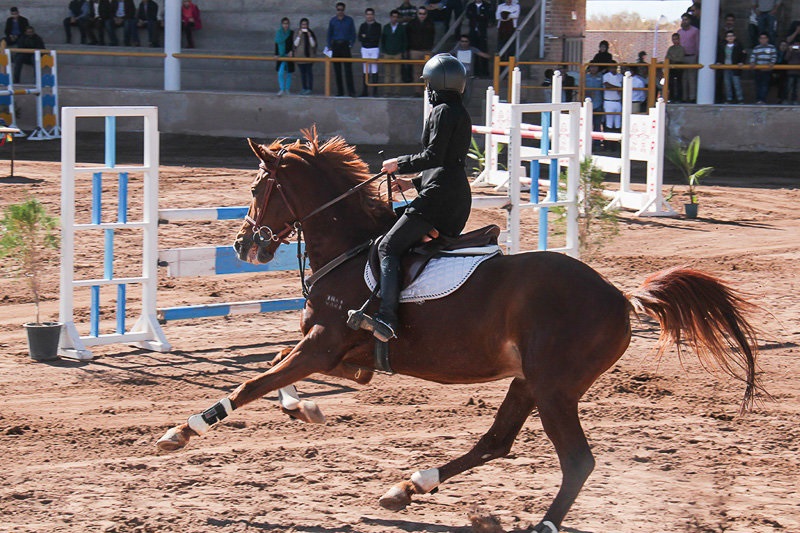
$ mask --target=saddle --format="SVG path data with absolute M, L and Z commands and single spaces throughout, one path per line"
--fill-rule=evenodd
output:
M 492 224 L 460 235 L 454 238 L 441 235 L 437 238 L 413 247 L 402 259 L 402 272 L 404 273 L 402 286 L 406 287 L 416 280 L 430 261 L 439 254 L 456 255 L 484 255 L 496 253 L 500 231 L 499 226 Z M 384 236 L 381 236 L 370 248 L 368 259 L 369 267 L 375 280 L 380 278 L 380 265 L 378 255 L 378 246 Z

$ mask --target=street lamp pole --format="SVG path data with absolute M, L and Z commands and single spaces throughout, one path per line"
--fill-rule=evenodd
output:
M 660 24 L 664 24 L 668 22 L 667 18 L 663 14 L 658 17 L 655 23 L 653 45 L 653 52 L 651 57 L 654 59 L 657 59 L 657 51 L 658 29 Z

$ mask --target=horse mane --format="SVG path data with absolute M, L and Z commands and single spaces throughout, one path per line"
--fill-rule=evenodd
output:
M 320 145 L 315 124 L 314 126 L 300 130 L 305 142 L 298 140 L 291 144 L 285 146 L 282 140 L 277 140 L 270 145 L 269 150 L 278 151 L 283 148 L 294 154 L 305 154 L 307 158 L 317 160 L 317 168 L 324 169 L 327 179 L 343 192 L 359 185 L 371 177 L 368 165 L 357 155 L 355 146 L 349 144 L 340 136 L 334 136 Z M 382 180 L 377 180 L 360 188 L 356 194 L 365 213 L 371 218 L 378 222 L 386 220 L 387 213 L 391 213 L 385 200 L 381 200 L 380 184 Z

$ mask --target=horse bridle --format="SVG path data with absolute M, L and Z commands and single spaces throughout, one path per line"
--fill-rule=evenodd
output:
M 366 185 L 387 175 L 387 190 L 391 192 L 391 181 L 395 176 L 383 171 L 356 185 L 333 199 L 318 207 L 302 217 L 298 216 L 277 178 L 277 171 L 280 166 L 283 156 L 289 151 L 282 146 L 276 157 L 272 173 L 266 163 L 262 160 L 259 165 L 259 169 L 266 174 L 260 179 L 266 179 L 266 189 L 260 212 L 255 220 L 247 214 L 244 220 L 250 224 L 256 244 L 260 244 L 265 241 L 272 241 L 288 244 L 291 237 L 297 235 L 297 255 L 303 296 L 307 298 L 309 290 L 305 281 L 305 264 L 307 256 L 302 250 L 302 224 L 310 218 L 342 200 L 350 196 Z M 273 229 L 266 225 L 262 224 L 273 189 L 277 189 L 284 203 L 294 220 L 292 223 L 286 222 L 283 229 L 276 233 Z

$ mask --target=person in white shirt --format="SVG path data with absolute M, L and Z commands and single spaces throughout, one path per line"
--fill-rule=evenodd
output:
M 621 131 L 621 112 L 622 108 L 621 101 L 622 94 L 621 90 L 623 83 L 623 76 L 618 70 L 612 67 L 603 76 L 603 85 L 606 89 L 603 93 L 606 130 L 609 131 Z
M 500 52 L 506 44 L 513 36 L 516 30 L 520 12 L 520 8 L 516 0 L 506 0 L 497 6 L 495 17 L 497 21 L 497 51 Z M 507 61 L 510 54 L 507 50 L 502 57 L 502 61 Z
M 647 83 L 644 77 L 640 75 L 638 68 L 628 68 L 629 72 L 631 72 L 632 98 L 632 113 L 646 113 L 646 102 L 648 93 L 645 89 L 647 88 Z

